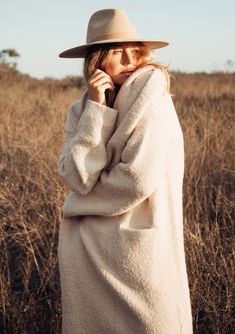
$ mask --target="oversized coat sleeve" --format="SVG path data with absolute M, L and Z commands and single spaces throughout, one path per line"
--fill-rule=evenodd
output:
M 160 171 L 164 168 L 166 152 L 167 152 L 167 117 L 163 110 L 150 100 L 142 117 L 135 128 L 128 141 L 121 155 L 121 161 L 114 166 L 109 172 L 104 170 L 101 173 L 94 187 L 90 193 L 82 195 L 77 192 L 71 192 L 64 202 L 64 214 L 68 216 L 83 215 L 94 215 L 113 216 L 122 214 L 132 209 L 152 194 L 157 186 Z
M 79 194 L 88 194 L 93 188 L 96 183 L 101 171 L 107 163 L 107 159 L 106 144 L 112 133 L 118 112 L 115 109 L 107 107 L 88 99 L 84 110 L 80 118 L 78 116 L 76 110 L 76 104 L 74 104 L 70 107 L 67 119 L 65 124 L 66 142 L 59 159 L 59 173 L 65 180 L 72 190 Z

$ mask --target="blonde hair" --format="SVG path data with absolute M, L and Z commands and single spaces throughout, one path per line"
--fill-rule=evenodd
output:
M 96 69 L 104 70 L 106 65 L 107 65 L 112 54 L 112 50 L 119 45 L 122 45 L 126 43 L 112 43 L 106 44 L 96 45 L 90 48 L 85 58 L 84 63 L 83 72 L 86 83 L 87 83 L 91 76 L 92 76 Z M 154 55 L 152 50 L 140 42 L 137 42 L 132 45 L 138 46 L 140 51 L 140 57 L 138 61 L 137 68 L 143 67 L 147 65 L 152 65 L 161 70 L 165 74 L 167 82 L 167 91 L 170 92 L 170 76 L 166 66 L 154 60 Z M 115 99 L 116 93 L 110 90 L 106 90 L 105 93 L 106 98 L 106 102 L 108 106 L 112 106 Z

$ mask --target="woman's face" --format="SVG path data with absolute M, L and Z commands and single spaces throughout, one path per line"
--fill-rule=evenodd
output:
M 125 43 L 116 46 L 110 50 L 108 57 L 108 63 L 105 65 L 104 70 L 108 75 L 110 75 L 115 85 L 122 85 L 132 72 L 136 70 L 139 58 L 140 58 L 140 48 L 137 44 L 133 43 Z

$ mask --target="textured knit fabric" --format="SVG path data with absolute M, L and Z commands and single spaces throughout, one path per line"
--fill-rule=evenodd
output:
M 182 132 L 171 97 L 166 89 L 166 78 L 161 70 L 149 65 L 138 69 L 128 77 L 119 90 L 113 108 L 107 107 L 88 99 L 86 91 L 82 98 L 71 106 L 65 126 L 67 139 L 59 160 L 59 171 L 71 189 L 64 203 L 58 250 L 62 297 L 63 325 L 63 334 L 192 334 L 192 316 L 184 247 L 182 209 L 182 188 L 184 169 L 184 149 Z

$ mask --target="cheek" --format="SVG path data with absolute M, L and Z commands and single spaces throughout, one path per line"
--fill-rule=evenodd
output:
M 111 73 L 113 74 L 117 74 L 119 70 L 120 64 L 120 59 L 116 56 L 117 57 L 112 57 L 109 61 L 106 67 L 105 71 L 110 75 Z
M 122 81 L 120 77 L 120 65 L 117 61 L 113 61 L 111 60 L 107 65 L 105 68 L 105 72 L 109 75 L 110 75 L 112 79 L 115 84 L 120 84 L 123 83 L 119 81 Z
M 108 65 L 106 69 L 106 73 L 108 73 L 110 75 L 116 74 L 117 72 L 117 66 L 114 64 L 112 63 Z

